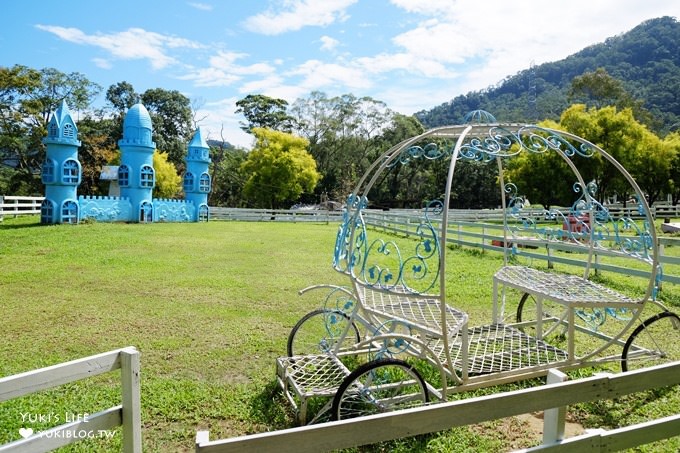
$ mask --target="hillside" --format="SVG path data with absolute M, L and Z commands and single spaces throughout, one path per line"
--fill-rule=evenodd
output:
M 568 106 L 567 94 L 571 81 L 574 77 L 603 67 L 613 77 L 623 82 L 626 89 L 634 98 L 642 100 L 646 109 L 650 111 L 658 123 L 658 132 L 663 133 L 680 128 L 680 22 L 670 16 L 646 21 L 627 32 L 586 48 L 560 61 L 547 63 L 531 67 L 505 79 L 495 87 L 469 93 L 416 115 L 427 128 L 448 124 L 459 123 L 467 112 L 478 109 L 489 111 L 500 121 L 520 121 L 533 122 L 545 119 L 558 119 L 560 113 Z

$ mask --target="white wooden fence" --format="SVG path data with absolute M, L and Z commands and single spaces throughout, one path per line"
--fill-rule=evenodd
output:
M 198 431 L 196 438 L 196 453 L 256 453 L 267 451 L 299 453 L 328 451 L 352 447 L 445 430 L 452 428 L 585 402 L 617 398 L 627 394 L 680 384 L 680 361 L 641 370 L 611 375 L 600 375 L 588 378 L 514 391 L 359 418 L 220 440 L 209 441 L 209 431 Z M 544 440 L 543 445 L 523 451 L 575 452 L 586 451 L 617 451 L 680 435 L 680 413 L 672 416 L 609 431 L 595 430 L 573 438 Z M 544 417 L 544 423 L 564 423 L 564 417 Z M 564 432 L 564 426 L 544 426 L 544 432 Z
M 2 221 L 4 215 L 12 215 L 17 216 L 17 215 L 40 214 L 40 210 L 41 204 L 45 197 L 12 196 L 4 196 L 0 195 L 0 221 Z
M 139 352 L 133 347 L 129 347 L 7 377 L 0 378 L 0 402 L 8 400 L 119 369 L 121 370 L 122 404 L 87 416 L 87 418 L 69 422 L 40 433 L 34 433 L 22 439 L 0 446 L 0 453 L 32 453 L 49 451 L 93 436 L 82 436 L 81 433 L 96 433 L 122 426 L 123 451 L 127 453 L 141 453 L 142 449 L 140 399 L 140 367 Z
M 503 241 L 502 225 L 498 224 L 478 222 L 482 220 L 487 221 L 502 220 L 502 210 L 452 210 L 447 241 L 452 244 L 479 248 L 502 253 L 504 249 L 496 244 Z M 342 218 L 342 211 L 315 210 L 307 209 L 281 210 L 210 207 L 210 220 L 301 222 L 319 222 L 323 223 L 340 222 Z M 415 234 L 421 212 L 409 210 L 366 210 L 364 217 L 368 225 L 401 234 Z M 0 222 L 3 214 L 17 215 L 28 214 L 39 214 L 42 197 L 4 197 L 0 197 Z M 552 241 L 546 241 L 540 244 L 534 240 L 534 245 L 539 245 L 538 249 L 522 251 L 525 256 L 546 261 L 548 265 L 559 262 L 582 267 L 586 265 L 583 260 L 555 256 L 556 251 L 563 251 L 564 247 Z M 680 247 L 680 239 L 659 237 L 659 260 L 662 265 L 680 265 L 680 257 L 664 255 L 664 247 L 669 246 Z M 648 277 L 648 272 L 596 262 L 593 268 L 596 271 L 609 271 L 633 276 Z M 680 206 L 661 205 L 652 209 L 660 216 L 680 217 Z M 661 283 L 680 284 L 680 276 L 665 272 L 661 277 Z M 613 207 L 612 210 L 629 210 L 629 215 L 635 215 L 638 207 Z M 545 212 L 537 208 L 533 213 L 528 209 L 527 216 L 541 218 Z

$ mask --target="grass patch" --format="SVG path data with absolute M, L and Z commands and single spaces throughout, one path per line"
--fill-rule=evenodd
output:
M 192 451 L 196 430 L 209 429 L 214 439 L 295 426 L 295 418 L 274 383 L 275 358 L 284 355 L 288 333 L 298 319 L 321 303 L 312 293 L 299 297 L 297 290 L 316 283 L 348 284 L 345 278 L 331 269 L 336 225 L 310 224 L 215 222 L 192 224 L 102 224 L 39 226 L 37 217 L 21 217 L 0 222 L 0 305 L 4 311 L 0 321 L 0 376 L 10 375 L 131 345 L 141 350 L 143 443 L 145 451 Z M 63 423 L 64 413 L 92 413 L 120 402 L 118 373 L 112 373 L 0 404 L 0 444 L 19 439 L 19 428 L 29 426 L 38 431 Z M 354 451 L 473 451 L 518 448 L 536 443 L 533 435 L 519 421 L 505 420 L 366 447 Z M 503 264 L 501 255 L 457 247 L 447 249 L 449 302 L 469 312 L 472 325 L 486 324 L 491 320 L 491 276 Z M 629 400 L 578 406 L 572 414 L 586 425 L 610 427 L 680 412 L 680 396 L 676 388 L 657 394 L 636 396 Z M 120 451 L 120 433 L 106 441 L 88 441 L 59 451 Z M 59 414 L 61 418 L 26 424 L 21 414 Z M 674 303 L 679 299 L 673 285 L 666 285 L 663 291 Z M 488 394 L 517 387 L 503 386 L 478 392 Z M 629 284 L 607 273 L 614 284 Z M 500 433 L 511 431 L 518 433 L 508 437 Z M 679 444 L 670 442 L 671 450 Z M 537 385 L 533 382 L 515 385 Z

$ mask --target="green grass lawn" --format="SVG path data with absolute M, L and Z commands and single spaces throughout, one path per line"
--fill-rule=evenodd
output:
M 275 387 L 275 359 L 283 354 L 290 329 L 303 314 L 319 306 L 321 300 L 298 296 L 297 290 L 316 283 L 348 283 L 330 267 L 337 226 L 320 224 L 214 222 L 194 224 L 83 224 L 76 226 L 39 226 L 37 217 L 21 217 L 0 222 L 0 376 L 5 376 L 132 345 L 141 350 L 143 443 L 146 452 L 192 451 L 196 430 L 208 429 L 214 439 L 295 426 L 294 415 Z M 64 422 L 64 414 L 92 413 L 120 403 L 119 374 L 115 372 L 0 404 L 0 444 L 20 438 L 19 429 L 26 426 L 40 431 Z M 527 426 L 519 421 L 499 421 L 359 450 L 364 451 L 455 451 L 503 450 L 536 444 Z M 469 312 L 472 324 L 488 323 L 491 313 L 491 275 L 502 263 L 500 255 L 452 248 L 449 269 L 450 302 Z M 680 394 L 676 387 L 614 402 L 604 402 L 570 408 L 571 417 L 587 426 L 608 427 L 628 424 L 680 411 Z M 110 440 L 85 441 L 62 451 L 119 451 L 120 431 Z M 48 420 L 25 423 L 25 414 L 60 415 L 61 421 Z M 672 304 L 679 299 L 675 287 L 663 289 Z M 475 392 L 480 395 L 514 387 L 507 386 Z M 678 449 L 679 443 L 664 442 L 663 448 Z M 574 375 L 585 375 L 593 370 L 582 370 Z M 504 435 L 507 430 L 520 434 Z

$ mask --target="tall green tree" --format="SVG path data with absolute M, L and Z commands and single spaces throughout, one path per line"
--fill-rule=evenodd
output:
M 674 156 L 671 161 L 670 166 L 670 187 L 669 192 L 671 195 L 673 204 L 676 205 L 680 202 L 680 132 L 675 132 L 668 135 L 664 139 L 664 144 L 674 151 Z
M 78 121 L 78 128 L 81 145 L 78 151 L 79 160 L 82 166 L 82 174 L 81 183 L 78 189 L 80 194 L 108 195 L 108 184 L 100 181 L 100 175 L 103 166 L 108 165 L 119 159 L 119 152 L 115 133 L 118 129 L 116 120 L 112 118 L 97 117 L 89 114 Z
M 118 112 L 121 116 L 124 114 L 125 110 L 131 107 L 139 101 L 140 95 L 136 93 L 133 86 L 129 82 L 123 81 L 110 86 L 107 90 L 106 95 L 106 101 L 110 104 L 114 111 Z
M 573 77 L 568 93 L 568 100 L 573 103 L 582 103 L 591 107 L 602 108 L 606 106 L 613 106 L 620 110 L 630 108 L 636 120 L 652 127 L 659 124 L 654 124 L 654 120 L 650 113 L 643 107 L 644 103 L 640 100 L 635 99 L 625 88 L 623 82 L 611 76 L 604 68 L 601 67 L 592 72 L 586 72 L 579 76 Z
M 535 153 L 524 150 L 516 157 L 508 160 L 505 182 L 514 184 L 518 191 L 517 195 L 523 196 L 533 204 L 540 204 L 546 209 L 556 206 L 569 206 L 575 202 L 574 184 L 576 180 L 575 176 L 562 156 L 555 151 L 550 150 L 540 153 Z M 539 126 L 559 130 L 563 128 L 553 121 L 544 121 Z
M 393 113 L 383 102 L 367 97 L 358 98 L 351 94 L 329 98 L 322 92 L 312 92 L 308 99 L 297 99 L 291 110 L 297 134 L 308 139 L 310 143 L 310 152 L 315 159 L 323 178 L 317 189 L 317 193 L 326 193 L 336 200 L 344 200 L 358 179 L 381 151 L 375 140 L 392 124 Z
M 210 206 L 246 207 L 243 196 L 243 190 L 246 180 L 242 166 L 248 157 L 248 153 L 244 148 L 222 147 L 211 147 L 211 154 L 212 162 L 211 166 L 212 180 L 212 190 L 209 196 L 209 202 Z
M 589 108 L 582 104 L 575 104 L 562 113 L 560 124 L 563 129 L 575 134 L 597 145 L 608 153 L 633 175 L 639 177 L 645 172 L 654 170 L 639 167 L 641 153 L 647 152 L 644 146 L 644 142 L 648 132 L 645 126 L 636 121 L 631 110 L 627 108 L 619 111 L 614 107 L 610 106 L 599 109 L 593 107 Z M 588 159 L 581 167 L 586 180 L 593 180 L 597 183 L 599 201 L 604 201 L 605 197 L 616 195 L 621 199 L 625 200 L 631 195 L 630 186 L 624 179 L 621 173 L 613 166 L 607 164 L 602 158 Z
M 300 195 L 305 192 L 312 192 L 320 178 L 314 159 L 306 150 L 309 143 L 306 139 L 287 133 L 263 128 L 253 128 L 252 132 L 256 138 L 256 143 L 242 167 L 247 179 L 243 190 L 244 194 L 256 207 L 273 208 L 280 208 L 285 201 L 289 203 L 297 200 Z
M 46 128 L 51 114 L 64 99 L 73 113 L 86 110 L 102 88 L 77 72 L 66 74 L 52 68 L 36 70 L 17 65 L 11 68 L 0 67 L 0 163 L 11 167 L 7 191 L 16 194 L 34 194 L 43 192 L 39 176 L 40 167 L 45 155 L 45 150 L 42 141 L 46 134 Z
M 245 132 L 252 133 L 252 129 L 256 127 L 265 128 L 287 132 L 290 132 L 292 127 L 292 117 L 288 115 L 287 110 L 288 102 L 282 99 L 274 98 L 260 94 L 248 95 L 244 98 L 236 102 L 237 109 L 234 113 L 240 113 L 246 118 L 246 122 L 240 122 L 241 127 Z

